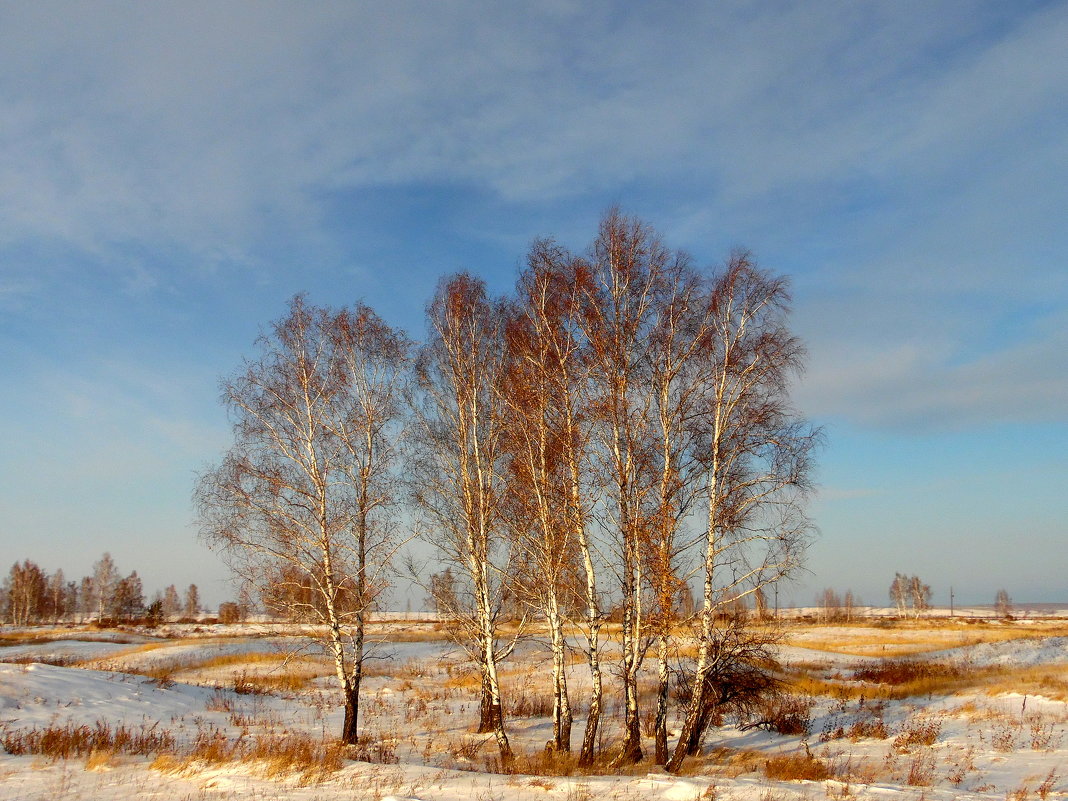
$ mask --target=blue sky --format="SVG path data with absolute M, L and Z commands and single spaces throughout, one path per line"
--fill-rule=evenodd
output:
M 989 602 L 1002 585 L 1018 600 L 1068 600 L 1065 564 L 1068 524 L 1068 4 L 1061 2 L 793 3 L 43 3 L 5 4 L 0 15 L 0 563 L 26 558 L 80 576 L 105 549 L 149 587 L 196 582 L 211 603 L 229 596 L 223 565 L 196 541 L 189 497 L 195 474 L 226 449 L 230 432 L 216 389 L 296 291 L 331 306 L 362 299 L 419 337 L 423 308 L 440 274 L 468 268 L 505 292 L 531 238 L 548 235 L 581 250 L 609 204 L 643 217 L 701 263 L 717 263 L 736 245 L 750 248 L 764 266 L 793 276 L 796 328 L 809 347 L 809 370 L 795 392 L 798 406 L 828 432 L 812 514 L 822 531 L 804 578 L 781 597 L 807 604 L 821 587 L 852 588 L 866 601 L 883 604 L 895 570 L 922 575 L 939 601 Z

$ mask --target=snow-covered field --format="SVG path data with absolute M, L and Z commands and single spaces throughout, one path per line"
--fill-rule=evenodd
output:
M 478 682 L 472 665 L 430 626 L 385 625 L 365 680 L 360 721 L 367 740 L 357 753 L 340 753 L 329 744 L 342 723 L 327 664 L 313 641 L 270 626 L 113 634 L 64 630 L 33 643 L 27 631 L 0 649 L 0 800 L 79 799 L 421 799 L 742 799 L 777 801 L 828 799 L 1063 799 L 1068 791 L 1068 627 L 1054 620 L 1020 625 L 792 625 L 779 657 L 808 717 L 808 733 L 784 735 L 728 718 L 706 738 L 707 753 L 675 778 L 644 762 L 625 775 L 537 775 L 551 727 L 543 708 L 548 686 L 548 657 L 535 641 L 523 645 L 504 670 L 505 687 L 529 708 L 509 719 L 509 732 L 522 763 L 518 773 L 496 774 L 492 736 L 475 734 Z M 584 666 L 577 659 L 570 679 L 578 708 L 574 739 L 581 737 Z M 911 684 L 889 678 L 894 666 Z M 101 738 L 95 751 L 87 744 L 94 732 Z

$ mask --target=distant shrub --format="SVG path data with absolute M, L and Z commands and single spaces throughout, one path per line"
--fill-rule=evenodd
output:
M 230 601 L 220 604 L 218 611 L 218 621 L 223 624 L 235 624 L 243 621 L 245 616 L 241 607 L 236 603 Z
M 918 660 L 888 660 L 864 665 L 855 669 L 853 674 L 854 680 L 896 685 L 904 684 L 936 675 L 945 675 L 953 671 L 950 666 Z

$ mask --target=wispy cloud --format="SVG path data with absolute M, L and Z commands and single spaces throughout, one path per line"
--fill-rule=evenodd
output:
M 1068 181 L 1050 179 L 1068 161 L 1068 73 L 1061 53 L 1068 36 L 1068 7 L 1058 3 L 932 5 L 917 1 L 884 5 L 811 2 L 792 6 L 552 3 L 522 10 L 476 4 L 116 4 L 7 5 L 0 16 L 0 248 L 45 242 L 85 257 L 5 264 L 0 303 L 32 288 L 46 291 L 48 270 L 109 269 L 127 289 L 155 290 L 168 285 L 167 272 L 236 264 L 252 270 L 277 270 L 271 255 L 280 241 L 298 252 L 337 247 L 336 196 L 388 186 L 460 185 L 486 192 L 487 205 L 558 206 L 564 227 L 574 198 L 643 203 L 661 213 L 670 238 L 714 254 L 726 236 L 757 248 L 777 268 L 800 272 L 799 313 L 814 363 L 802 397 L 814 411 L 875 423 L 1056 416 L 1065 398 L 1064 371 L 1055 369 L 1064 336 L 1051 324 L 1028 339 L 969 353 L 969 343 L 992 339 L 997 320 L 1042 298 L 1062 310 L 1068 303 L 1064 274 L 1049 270 L 1068 246 L 1062 215 L 1068 203 Z M 1010 402 L 1009 378 L 1038 398 L 1026 408 Z
M 922 170 L 928 180 L 954 172 L 943 160 L 951 142 L 963 165 L 991 143 L 1027 125 L 1066 84 L 1066 76 L 1048 68 L 1068 32 L 1068 12 L 1057 6 L 1014 28 L 990 10 L 953 15 L 918 2 L 888 10 L 823 3 L 762 10 L 742 5 L 696 11 L 663 6 L 641 11 L 557 4 L 535 13 L 470 5 L 344 5 L 192 3 L 179 6 L 71 4 L 59 15 L 42 6 L 8 6 L 0 35 L 4 126 L 0 164 L 0 240 L 53 236 L 105 254 L 118 243 L 142 242 L 190 249 L 204 259 L 243 262 L 260 238 L 280 225 L 295 235 L 321 226 L 323 192 L 392 183 L 454 181 L 484 186 L 505 199 L 530 201 L 593 192 L 607 185 L 672 178 L 708 185 L 708 213 L 722 215 L 803 187 L 848 193 L 850 185 Z M 976 53 L 957 55 L 952 48 L 971 37 L 982 42 Z

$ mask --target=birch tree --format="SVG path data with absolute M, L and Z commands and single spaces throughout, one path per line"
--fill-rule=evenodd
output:
M 1006 589 L 1002 588 L 997 591 L 994 606 L 995 614 L 999 617 L 1007 620 L 1012 618 L 1013 612 L 1013 602 Z
M 8 618 L 13 625 L 21 626 L 39 621 L 47 592 L 47 576 L 37 564 L 29 560 L 24 560 L 21 564 L 16 562 L 11 568 L 4 585 Z
M 483 689 L 480 728 L 493 730 L 503 763 L 511 760 L 512 753 L 505 726 L 498 666 L 512 646 L 498 642 L 508 592 L 507 569 L 509 558 L 502 506 L 505 483 L 502 396 L 506 359 L 502 328 L 505 309 L 488 298 L 484 283 L 465 273 L 442 280 L 428 309 L 428 337 L 417 356 L 415 370 L 417 389 L 415 443 L 411 464 L 413 499 L 421 512 L 424 536 L 437 550 L 446 569 L 430 587 L 437 607 L 451 619 L 458 643 L 466 648 L 480 668 Z
M 785 324 L 789 298 L 785 281 L 757 268 L 746 254 L 737 254 L 715 278 L 708 299 L 711 325 L 703 352 L 708 360 L 706 397 L 702 414 L 704 501 L 707 505 L 703 539 L 702 592 L 697 628 L 698 652 L 681 734 L 666 768 L 677 772 L 685 756 L 698 752 L 707 722 L 703 715 L 715 693 L 715 674 L 724 667 L 746 665 L 756 640 L 740 636 L 737 626 L 716 630 L 716 614 L 799 569 L 812 528 L 803 514 L 803 503 L 809 484 L 810 456 L 819 434 L 795 416 L 788 403 L 789 379 L 801 369 L 803 350 Z
M 384 589 L 391 550 L 387 511 L 397 483 L 388 479 L 394 452 L 408 343 L 363 306 L 337 312 L 311 306 L 299 295 L 290 304 L 289 313 L 258 341 L 260 356 L 223 385 L 223 397 L 234 418 L 234 444 L 220 465 L 200 479 L 196 495 L 203 537 L 227 555 L 235 571 L 253 586 L 270 589 L 293 582 L 310 589 L 311 596 L 282 591 L 263 593 L 270 597 L 290 599 L 290 614 L 320 622 L 345 710 L 340 740 L 356 743 L 365 627 L 379 593 Z
M 618 560 L 616 567 L 622 611 L 621 644 L 621 670 L 624 699 L 624 732 L 616 762 L 622 763 L 639 761 L 643 755 L 641 743 L 638 676 L 647 648 L 645 611 L 643 606 L 644 566 L 641 543 L 648 523 L 645 506 L 655 478 L 652 466 L 657 434 L 653 418 L 648 366 L 643 356 L 654 323 L 656 306 L 668 275 L 683 257 L 669 252 L 651 228 L 612 209 L 603 219 L 591 252 L 592 282 L 584 316 L 584 330 L 590 350 L 588 373 L 592 405 L 597 415 L 595 454 L 601 480 L 608 491 L 601 508 L 616 545 Z
M 593 686 L 580 760 L 584 765 L 592 761 L 602 702 L 602 680 L 598 644 L 602 622 L 594 559 L 588 533 L 589 505 L 587 487 L 589 411 L 585 391 L 587 352 L 579 324 L 589 285 L 589 269 L 550 240 L 533 243 L 518 281 L 515 302 L 506 332 L 509 357 L 504 402 L 510 485 L 509 518 L 518 565 L 524 566 L 519 583 L 529 601 L 546 620 L 553 663 L 553 747 L 558 751 L 570 751 L 572 712 L 567 686 L 565 625 L 573 619 L 584 633 Z
M 107 616 L 114 592 L 120 576 L 114 561 L 109 552 L 105 552 L 100 559 L 94 565 L 94 570 L 91 584 L 94 595 L 97 619 L 101 620 Z
M 162 614 L 165 619 L 170 620 L 177 617 L 181 611 L 181 602 L 175 585 L 171 584 L 166 587 L 162 599 Z
M 698 448 L 701 430 L 699 423 L 705 378 L 700 350 L 707 345 L 708 304 L 703 302 L 701 281 L 682 256 L 677 256 L 665 271 L 655 307 L 655 320 L 643 355 L 647 363 L 648 389 L 652 398 L 652 437 L 655 443 L 651 449 L 653 482 L 645 504 L 647 519 L 643 541 L 646 579 L 652 591 L 653 607 L 649 623 L 655 642 L 657 666 L 657 706 L 654 726 L 655 762 L 663 765 L 667 760 L 667 724 L 670 670 L 669 663 L 671 638 L 685 600 L 692 600 L 683 559 L 694 543 L 683 531 L 684 522 L 691 513 L 700 490 L 701 464 Z

